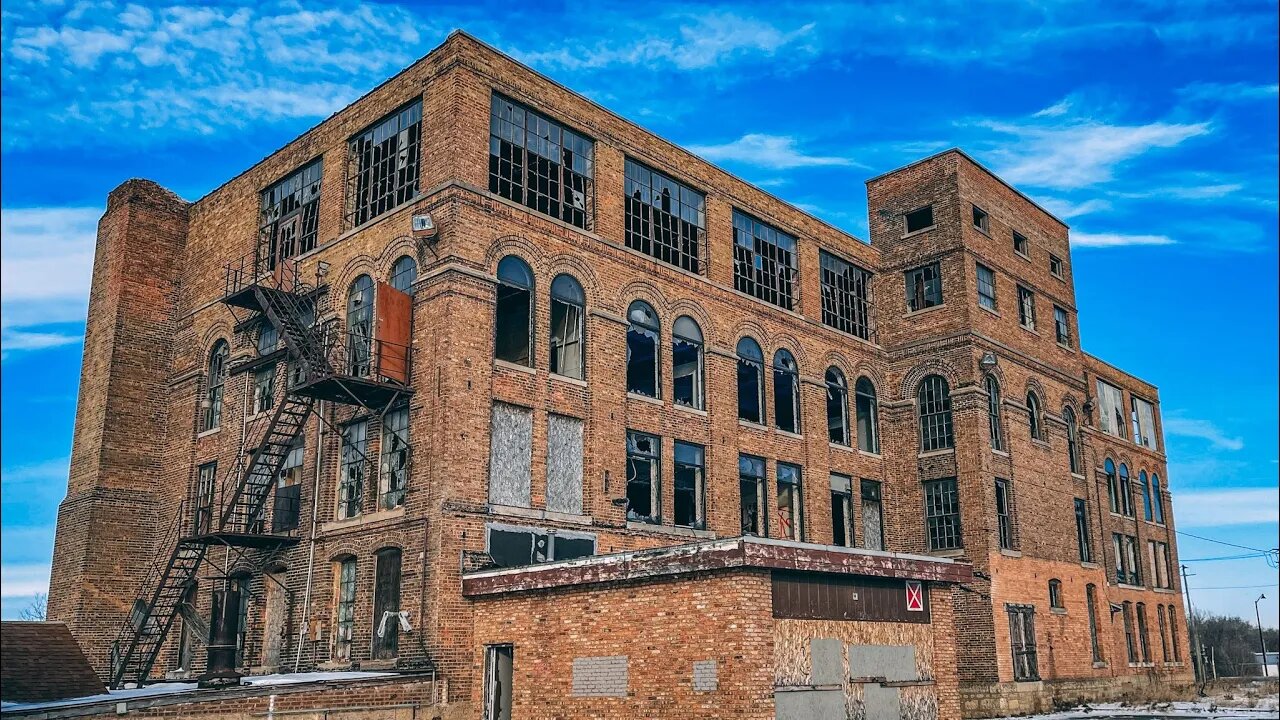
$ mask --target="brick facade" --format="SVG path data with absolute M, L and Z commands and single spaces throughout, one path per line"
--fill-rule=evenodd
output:
M 974 579 L 946 593 L 952 608 L 934 612 L 935 633 L 955 634 L 957 685 L 939 701 L 942 718 L 1044 706 L 1065 693 L 1108 695 L 1123 677 L 1183 682 L 1190 676 L 1179 581 L 1166 590 L 1117 586 L 1110 537 L 1117 532 L 1163 543 L 1178 562 L 1167 491 L 1162 524 L 1109 512 L 1105 457 L 1168 480 L 1156 412 L 1153 449 L 1104 433 L 1097 426 L 1096 378 L 1122 389 L 1127 424 L 1130 394 L 1159 405 L 1156 389 L 1080 351 L 1066 226 L 958 151 L 949 151 L 869 181 L 870 243 L 851 237 L 635 126 L 459 32 L 431 54 L 201 199 L 187 205 L 146 181 L 129 181 L 113 192 L 99 232 L 69 493 L 60 510 L 49 617 L 66 621 L 101 672 L 117 631 L 181 501 L 195 496 L 199 466 L 217 461 L 221 483 L 242 449 L 254 373 L 232 374 L 225 382 L 219 427 L 202 425 L 210 354 L 219 340 L 230 343 L 231 366 L 255 358 L 256 325 L 238 323 L 223 303 L 226 265 L 254 251 L 262 191 L 317 157 L 323 162 L 315 248 L 299 257 L 302 276 L 325 288 L 319 315 L 345 322 L 348 289 L 361 274 L 386 282 L 398 257 L 414 258 L 409 478 L 403 505 L 381 510 L 378 467 L 369 471 L 358 516 L 337 519 L 342 426 L 362 416 L 356 407 L 323 402 L 303 430 L 300 542 L 276 552 L 210 549 L 196 605 L 208 617 L 209 593 L 226 575 L 247 577 L 249 596 L 243 654 L 248 669 L 432 667 L 456 700 L 479 698 L 477 652 L 495 622 L 459 591 L 467 564 L 486 549 L 486 525 L 498 524 L 594 535 L 597 555 L 741 535 L 738 454 L 764 458 L 770 510 L 780 462 L 801 467 L 802 540 L 831 544 L 830 474 L 851 477 L 854 542 L 865 542 L 858 481 L 881 483 L 886 551 L 929 554 L 923 482 L 956 477 L 963 546 L 943 553 L 972 563 Z M 516 100 L 594 141 L 589 231 L 489 193 L 489 123 L 493 93 Z M 624 164 L 630 157 L 706 194 L 703 272 L 684 271 L 625 246 Z M 416 99 L 423 107 L 417 197 L 356 227 L 348 220 L 349 139 Z M 735 289 L 733 217 L 735 208 L 796 237 L 795 304 L 789 311 Z M 765 424 L 738 420 L 736 343 L 746 335 L 760 343 L 768 366 L 778 349 L 788 349 L 799 365 L 799 433 L 772 428 L 774 378 L 764 371 Z M 499 506 L 488 501 L 491 415 L 495 402 L 526 408 L 532 417 L 528 507 Z M 532 367 L 494 360 L 496 264 L 508 254 L 522 258 L 534 272 Z M 875 331 L 865 340 L 823 324 L 820 250 L 870 271 Z M 854 381 L 865 376 L 876 390 L 879 453 L 828 441 L 824 372 L 834 365 L 848 380 L 852 418 Z M 579 280 L 585 295 L 585 380 L 561 377 L 549 367 L 550 284 L 562 272 Z M 554 413 L 583 421 L 582 511 L 547 511 L 549 418 Z M 626 391 L 628 306 L 639 298 L 659 317 L 660 398 L 641 397 Z M 659 436 L 659 526 L 628 519 L 625 507 L 628 429 Z M 401 635 L 395 657 L 374 659 L 375 552 L 400 550 L 399 605 L 414 629 Z M 680 315 L 695 319 L 704 337 L 705 408 L 691 409 L 671 402 L 673 324 Z M 705 452 L 705 526 L 697 529 L 673 526 L 676 440 L 701 445 Z M 941 375 L 950 386 L 954 449 L 921 454 L 916 390 L 927 375 Z M 1006 604 L 1034 605 L 1039 681 L 1014 682 Z M 1128 601 L 1146 606 L 1155 660 L 1128 664 L 1121 617 L 1108 608 Z M 356 583 L 350 660 L 334 654 L 340 566 L 354 557 Z M 938 261 L 944 303 L 908 313 L 903 272 Z M 996 452 L 989 441 L 986 371 L 1000 382 L 1003 447 Z M 1162 662 L 1155 606 L 1177 618 L 1178 661 Z M 179 669 L 179 620 L 154 674 L 201 671 L 204 652 Z M 995 479 L 1009 483 L 1012 548 L 999 548 Z M 1079 561 L 1073 499 L 1086 500 L 1093 562 Z M 1079 652 L 1090 645 L 1084 586 L 1094 585 L 1101 662 Z M 977 304 L 977 262 L 996 273 L 996 312 Z M 1064 407 L 1078 418 L 1080 473 L 1069 471 Z M 1036 331 L 1019 327 L 1017 285 L 1036 293 Z M 934 225 L 904 237 L 903 213 L 932 203 Z M 409 217 L 429 211 L 440 231 L 434 242 L 413 240 Z M 287 599 L 272 628 L 265 628 L 274 580 L 282 581 Z M 743 689 L 744 717 L 755 716 L 771 685 Z M 1038 397 L 1043 440 L 1030 438 L 1027 393 Z M 381 454 L 381 417 L 368 415 L 368 456 Z M 602 646 L 580 656 L 613 656 L 616 640 L 586 637 L 573 641 Z M 1068 314 L 1069 343 L 1054 341 L 1054 305 Z M 1065 613 L 1048 607 L 1048 580 L 1061 580 Z M 699 656 L 680 657 L 685 692 Z M 1014 229 L 1028 238 L 1029 258 L 1013 251 Z M 719 688 L 746 682 L 719 665 Z M 972 226 L 973 204 L 989 214 L 985 232 Z M 593 591 L 584 589 L 574 612 L 588 612 Z M 1061 278 L 1048 270 L 1050 252 L 1061 260 Z M 707 617 L 707 629 L 725 631 L 724 618 Z M 560 658 L 562 679 L 571 678 L 571 658 Z M 701 592 L 670 581 L 669 592 Z M 767 606 L 741 609 L 768 618 Z

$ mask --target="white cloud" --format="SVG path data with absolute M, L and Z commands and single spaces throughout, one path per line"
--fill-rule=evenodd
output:
M 1280 520 L 1280 489 L 1271 488 L 1244 488 L 1182 492 L 1174 495 L 1175 518 L 1179 527 L 1187 528 L 1258 524 L 1273 524 Z
M 0 474 L 6 486 L 19 483 L 38 483 L 42 484 L 54 481 L 65 482 L 69 471 L 70 457 L 62 457 L 26 465 L 0 470 Z
M 1242 82 L 1234 83 L 1193 83 L 1177 90 L 1179 95 L 1188 101 L 1203 101 L 1215 103 L 1235 103 L 1262 100 L 1274 100 L 1280 92 L 1280 84 L 1257 84 Z
M 1072 247 L 1091 248 L 1110 248 L 1130 246 L 1160 246 L 1176 244 L 1174 240 L 1164 235 L 1073 232 L 1069 233 Z
M 1176 416 L 1171 415 L 1165 418 L 1163 426 L 1166 434 L 1199 439 L 1208 441 L 1214 449 L 1236 451 L 1244 448 L 1243 438 L 1228 436 L 1225 432 L 1209 421 Z
M 2 564 L 0 568 L 0 596 L 7 598 L 33 596 L 39 593 L 46 593 L 49 587 L 50 567 L 46 564 Z
M 691 145 L 688 150 L 709 160 L 737 162 L 754 166 L 781 170 L 805 167 L 830 166 L 863 166 L 846 157 L 807 154 L 798 147 L 796 139 L 792 136 L 751 133 L 731 142 L 714 145 Z
M 92 271 L 97 222 L 102 209 L 83 208 L 6 208 L 0 211 L 0 357 L 7 359 L 17 353 L 58 347 L 76 343 L 82 338 L 80 332 L 52 326 L 84 322 Z
M 1107 200 L 1095 198 L 1078 203 L 1063 199 L 1050 197 L 1040 197 L 1035 200 L 1053 214 L 1061 219 L 1065 219 L 1107 211 L 1112 208 L 1112 204 Z

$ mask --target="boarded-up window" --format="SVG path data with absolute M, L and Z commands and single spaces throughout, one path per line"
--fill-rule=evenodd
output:
M 398 637 L 400 629 L 399 611 L 400 607 L 401 552 L 398 548 L 387 548 L 377 552 L 374 605 L 374 626 L 373 659 L 387 659 L 396 657 L 398 653 Z
M 1034 621 L 1034 606 L 1022 605 L 1007 605 L 1010 627 L 1010 638 L 1014 676 L 1016 681 L 1034 681 L 1039 679 Z
M 548 418 L 547 484 L 546 506 L 549 511 L 581 515 L 583 500 L 582 474 L 583 470 L 583 422 L 576 418 L 552 414 Z
M 502 403 L 495 403 L 492 410 L 489 491 L 489 500 L 491 504 L 524 507 L 530 507 L 531 446 L 532 442 L 532 412 L 528 409 Z
M 877 481 L 863 479 L 861 483 L 861 511 L 863 527 L 862 546 L 867 549 L 884 550 L 883 533 L 881 484 Z

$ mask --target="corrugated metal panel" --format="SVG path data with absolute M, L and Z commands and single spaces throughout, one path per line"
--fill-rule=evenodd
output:
M 908 611 L 906 580 L 857 576 L 849 576 L 804 572 L 775 571 L 772 576 L 773 617 L 792 619 L 847 620 L 929 623 L 927 584 L 923 611 Z

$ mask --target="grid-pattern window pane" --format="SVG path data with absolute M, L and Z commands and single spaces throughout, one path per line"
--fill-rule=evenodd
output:
M 870 380 L 865 377 L 859 377 L 855 386 L 855 400 L 858 448 L 863 451 L 876 454 L 880 453 L 878 426 L 878 406 L 875 389 Z
M 1070 328 L 1066 311 L 1062 307 L 1054 306 L 1055 337 L 1057 342 L 1070 348 L 1071 344 Z
M 353 641 L 354 617 L 356 594 L 356 558 L 348 558 L 339 563 L 336 592 L 337 596 L 334 641 L 334 655 L 336 659 L 349 659 Z
M 848 416 L 848 389 L 844 374 L 835 366 L 828 368 L 825 374 L 828 436 L 829 442 L 846 446 L 850 444 Z
M 659 172 L 628 158 L 625 162 L 626 217 L 625 242 L 628 247 L 690 272 L 701 273 L 705 268 L 703 252 L 705 245 L 705 195 Z
M 997 309 L 997 303 L 994 272 L 989 268 L 978 263 L 977 268 L 977 279 L 978 301 L 981 306 L 994 311 Z
M 349 167 L 352 174 L 348 177 L 346 221 L 348 227 L 358 226 L 413 199 L 418 194 L 422 100 L 418 100 L 389 116 L 349 141 Z
M 995 497 L 999 548 L 1009 550 L 1014 549 L 1013 523 L 1012 524 L 1010 489 L 1007 480 L 997 479 L 995 483 Z
M 367 421 L 361 420 L 345 426 L 342 431 L 342 444 L 338 500 L 338 518 L 351 518 L 360 514 L 364 484 L 367 468 Z
M 229 370 L 228 366 L 230 354 L 228 342 L 219 340 L 211 353 L 207 377 L 206 400 L 202 403 L 203 409 L 201 430 L 205 431 L 219 428 L 222 414 L 225 384 Z
M 489 188 L 491 192 L 542 213 L 584 229 L 592 229 L 594 212 L 593 161 L 593 141 L 532 110 L 496 94 L 492 96 L 489 174 Z
M 871 302 L 871 273 L 855 265 L 822 250 L 820 255 L 822 294 L 822 322 L 828 326 L 864 339 L 871 339 L 873 332 L 873 322 Z
M 950 448 L 954 447 L 951 405 L 948 383 L 939 375 L 930 375 L 922 380 L 918 393 L 918 407 L 921 443 L 921 451 L 926 452 Z
M 908 308 L 912 312 L 943 304 L 943 297 L 939 263 L 935 262 L 921 267 L 906 271 L 905 276 L 906 299 Z
M 789 310 L 794 307 L 794 288 L 798 273 L 796 263 L 796 241 L 794 237 L 736 210 L 733 214 L 734 236 L 734 267 L 735 289 L 747 294 Z
M 928 537 L 928 550 L 943 550 L 958 549 L 962 547 L 962 540 L 957 483 L 955 478 L 946 478 L 924 482 L 925 509 Z
M 1074 503 L 1077 535 L 1078 553 L 1081 562 L 1092 562 L 1092 552 L 1088 520 L 1087 505 L 1085 499 L 1075 498 Z
M 315 248 L 318 234 L 318 210 L 322 173 L 322 160 L 317 159 L 261 192 L 259 259 L 268 268 L 274 269 L 278 261 L 301 255 Z
M 627 445 L 627 520 L 653 523 L 660 523 L 660 440 L 657 436 L 628 430 L 626 439 Z
M 381 448 L 381 471 L 383 475 L 381 504 L 385 510 L 397 507 L 404 503 L 409 469 L 409 407 L 401 406 L 387 413 L 383 422 Z
M 1034 330 L 1036 322 L 1035 307 L 1035 298 L 1034 293 L 1029 289 L 1018 285 L 1019 309 L 1019 321 L 1022 326 L 1028 329 Z
M 212 528 L 213 503 L 216 486 L 217 461 L 202 464 L 198 467 L 194 524 L 194 534 L 202 534 L 210 532 Z

